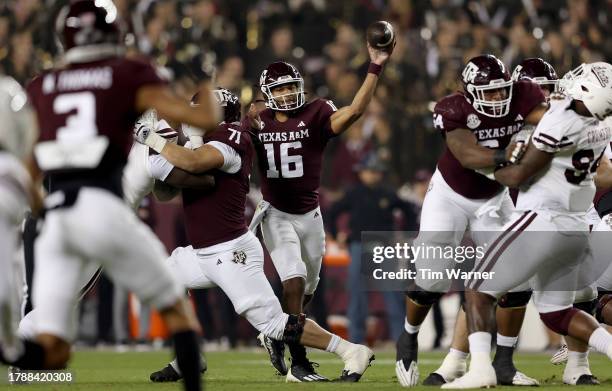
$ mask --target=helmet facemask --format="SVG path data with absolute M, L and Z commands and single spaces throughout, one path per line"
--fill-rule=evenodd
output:
M 467 84 L 466 89 L 472 99 L 472 104 L 475 110 L 480 113 L 489 117 L 497 118 L 505 116 L 509 114 L 512 95 L 513 80 L 509 80 L 497 79 L 498 80 L 493 80 L 487 85 Z M 506 94 L 505 98 L 498 100 L 491 100 L 487 99 L 486 92 L 490 92 L 504 88 Z
M 266 98 L 266 107 L 267 107 L 273 110 L 282 111 L 292 111 L 297 109 L 304 105 L 305 101 L 304 84 L 303 78 L 295 78 L 288 76 L 284 77 L 280 77 L 277 81 L 267 84 L 261 85 L 261 90 Z M 295 84 L 295 91 L 275 96 L 272 91 L 276 88 L 288 84 Z M 289 99 L 291 97 L 294 99 Z

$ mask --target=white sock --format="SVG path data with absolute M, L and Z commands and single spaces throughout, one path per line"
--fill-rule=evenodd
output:
M 457 349 L 451 347 L 447 356 L 450 356 L 458 359 L 463 360 L 467 359 L 469 353 L 467 353 Z
M 404 327 L 407 333 L 408 332 L 410 334 L 414 334 L 419 332 L 421 325 L 413 325 L 409 323 L 407 319 L 405 319 Z
M 497 338 L 496 342 L 498 346 L 513 347 L 517 346 L 516 345 L 518 340 L 518 336 L 516 337 L 512 337 L 504 336 L 498 333 L 497 334 L 496 338 Z
M 177 359 L 176 358 L 170 362 L 170 364 L 177 373 L 177 374 L 181 375 L 181 372 L 178 365 Z
M 465 360 L 467 360 L 468 353 L 463 352 L 454 348 L 450 348 L 449 352 L 444 359 L 440 366 L 435 372 L 439 374 L 447 381 L 452 381 L 457 375 L 458 370 L 461 369 L 463 372 L 465 369 Z
M 490 355 L 491 350 L 491 346 L 492 336 L 489 332 L 476 332 L 468 335 L 470 353 L 473 355 L 475 353 L 485 353 Z
M 592 333 L 589 339 L 589 346 L 593 347 L 597 351 L 603 354 L 606 354 L 612 360 L 612 336 L 604 327 L 599 327 Z
M 340 357 L 340 358 L 344 358 L 348 351 L 354 344 L 349 342 L 334 334 L 333 334 L 329 344 L 325 350 L 329 352 L 334 353 Z
M 566 365 L 566 369 L 579 368 L 584 368 L 589 369 L 588 352 L 582 352 L 568 351 L 568 360 Z M 588 372 L 590 373 L 590 369 Z

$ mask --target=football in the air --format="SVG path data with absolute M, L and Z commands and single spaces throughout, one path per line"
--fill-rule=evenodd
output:
M 370 46 L 376 49 L 388 51 L 392 50 L 395 40 L 395 33 L 393 27 L 390 22 L 384 21 L 376 21 L 369 26 L 367 30 L 367 40 Z

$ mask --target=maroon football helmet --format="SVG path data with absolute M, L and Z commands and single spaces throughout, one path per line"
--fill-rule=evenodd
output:
M 122 35 L 116 7 L 111 0 L 75 0 L 61 9 L 56 20 L 56 33 L 59 38 L 64 51 L 68 51 L 76 47 L 107 44 L 117 46 L 121 44 Z
M 540 88 L 546 88 L 552 93 L 558 90 L 559 79 L 552 65 L 540 58 L 527 58 L 515 67 L 512 76 L 513 81 L 524 80 L 528 80 L 536 83 L 542 87 Z
M 304 105 L 305 101 L 304 86 L 304 81 L 301 75 L 295 66 L 285 62 L 274 62 L 267 67 L 262 73 L 260 77 L 260 88 L 266 99 L 266 106 L 271 109 L 281 111 L 292 111 L 297 109 Z M 288 84 L 295 84 L 296 88 L 294 92 L 273 96 L 272 91 L 274 88 Z
M 509 113 L 512 94 L 512 86 L 513 82 L 507 69 L 503 62 L 494 56 L 489 54 L 477 56 L 469 60 L 462 72 L 462 80 L 466 94 L 476 111 L 484 115 L 491 117 L 503 117 Z M 488 98 L 487 95 L 501 89 L 505 90 L 505 94 L 501 99 L 495 100 Z
M 221 87 L 218 87 L 212 91 L 215 98 L 219 105 L 223 108 L 224 114 L 224 122 L 229 123 L 235 122 L 239 122 L 241 117 L 241 105 L 238 96 L 231 92 L 231 91 Z M 192 105 L 199 105 L 199 92 L 192 97 L 191 102 Z

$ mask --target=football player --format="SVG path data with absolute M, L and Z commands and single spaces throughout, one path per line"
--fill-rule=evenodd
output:
M 487 232 L 500 230 L 514 209 L 507 189 L 492 178 L 494 168 L 516 160 L 519 155 L 512 156 L 516 149 L 510 142 L 512 136 L 527 127 L 538 123 L 547 108 L 546 99 L 539 87 L 530 81 L 513 81 L 504 64 L 493 55 L 480 55 L 468 61 L 462 73 L 463 91 L 441 98 L 434 110 L 434 127 L 441 131 L 446 141 L 446 149 L 440 158 L 422 208 L 419 241 L 433 247 L 459 245 L 466 230 L 470 230 L 475 243 L 482 246 L 488 238 Z M 436 280 L 421 278 L 422 274 L 417 272 L 416 288 L 407 292 L 405 329 L 397 342 L 396 376 L 404 387 L 416 386 L 418 380 L 418 332 L 431 306 L 450 288 L 451 279 Z M 533 385 L 538 383 L 516 370 L 512 360 L 512 354 L 517 339 L 512 331 L 515 327 L 507 316 L 505 323 L 500 322 L 500 331 L 504 330 L 497 340 L 499 347 L 495 362 L 501 384 Z M 439 385 L 451 381 L 465 373 L 468 347 L 466 337 L 461 335 L 459 326 L 449 353 L 440 367 L 425 380 L 425 385 Z M 416 268 L 442 271 L 454 268 L 454 260 L 438 260 L 416 259 Z M 519 306 L 529 300 L 522 291 L 507 297 L 507 307 Z M 461 309 L 456 323 L 466 323 Z
M 194 175 L 171 165 L 166 159 L 138 142 L 134 142 L 128 156 L 128 160 L 123 172 L 122 181 L 123 198 L 133 211 L 137 211 L 143 199 L 152 192 L 159 201 L 168 201 L 178 193 L 179 189 L 184 187 L 206 189 L 214 187 L 214 178 L 209 175 Z M 23 224 L 31 230 L 29 234 L 24 233 L 24 250 L 26 261 L 26 286 L 27 296 L 24 305 L 24 315 L 19 323 L 18 334 L 21 338 L 32 339 L 36 336 L 36 329 L 34 324 L 35 312 L 31 305 L 34 249 L 35 240 L 38 233 L 38 220 L 29 216 Z M 171 128 L 166 121 L 157 119 L 154 110 L 148 110 L 139 120 L 136 125 L 143 122 L 154 128 L 163 137 L 172 142 L 177 142 L 179 138 L 179 133 Z M 80 282 L 76 285 L 79 290 L 75 292 L 81 300 L 97 282 L 102 270 L 94 264 L 85 266 Z M 48 193 L 54 192 L 53 185 L 49 183 Z M 27 262 L 32 263 L 29 268 Z
M 3 125 L 0 131 L 0 271 L 0 344 L 4 351 L 4 355 L 10 360 L 16 359 L 22 352 L 23 346 L 15 335 L 19 318 L 19 306 L 21 297 L 19 290 L 22 279 L 21 268 L 16 265 L 18 259 L 17 255 L 19 231 L 19 224 L 29 206 L 36 214 L 41 211 L 42 199 L 33 182 L 26 166 L 32 163 L 27 161 L 31 155 L 33 146 L 38 134 L 34 114 L 28 102 L 26 93 L 14 79 L 3 75 L 0 79 L 0 120 Z
M 56 369 L 65 367 L 70 356 L 70 342 L 75 336 L 75 293 L 86 265 L 95 264 L 103 267 L 114 282 L 132 291 L 142 300 L 158 308 L 172 336 L 187 390 L 201 390 L 199 351 L 197 347 L 196 333 L 199 327 L 192 310 L 184 298 L 181 285 L 164 261 L 165 253 L 163 246 L 145 224 L 139 221 L 122 199 L 121 178 L 132 140 L 131 130 L 138 116 L 152 107 L 164 118 L 173 121 L 185 122 L 203 129 L 211 129 L 218 121 L 219 110 L 209 91 L 204 86 L 202 107 L 193 107 L 176 97 L 148 62 L 124 58 L 120 24 L 115 6 L 110 2 L 79 0 L 66 5 L 59 13 L 56 25 L 65 50 L 63 57 L 65 66 L 55 68 L 31 81 L 27 89 L 38 118 L 41 134 L 34 152 L 38 167 L 54 183 L 54 190 L 45 200 L 45 221 L 35 248 L 34 304 L 38 311 L 34 320 L 37 334 L 36 340 L 25 340 L 25 352 L 13 365 L 26 369 Z
M 350 343 L 326 331 L 302 313 L 284 313 L 263 271 L 263 249 L 258 239 L 247 227 L 244 215 L 254 152 L 252 134 L 247 126 L 242 125 L 236 117 L 220 123 L 217 130 L 203 138 L 203 145 L 199 148 L 192 150 L 168 143 L 155 132 L 143 126 L 137 133 L 137 140 L 152 147 L 175 166 L 193 173 L 210 172 L 215 178 L 215 189 L 207 192 L 186 189 L 182 192 L 187 235 L 192 245 L 174 250 L 168 261 L 170 266 L 179 276 L 186 288 L 203 288 L 218 285 L 231 300 L 236 312 L 246 318 L 258 331 L 271 338 L 300 344 L 336 353 L 345 363 L 340 379 L 346 381 L 358 381 L 374 357 L 373 352 L 365 346 Z M 167 381 L 182 376 L 174 362 L 150 376 L 153 381 Z M 238 98 L 225 89 L 225 106 L 237 104 Z M 314 374 L 310 381 L 321 380 Z
M 508 290 L 529 280 L 534 289 L 534 302 L 544 323 L 555 332 L 573 337 L 612 359 L 612 336 L 590 314 L 572 307 L 581 264 L 587 257 L 589 244 L 587 223 L 584 217 L 595 192 L 593 178 L 598 162 L 612 137 L 612 130 L 602 121 L 612 113 L 612 66 L 607 63 L 582 64 L 577 77 L 567 81 L 563 89 L 566 95 L 551 100 L 551 107 L 537 126 L 524 156 L 519 163 L 497 170 L 494 177 L 500 182 L 510 187 L 516 187 L 529 182 L 529 186 L 521 187 L 515 214 L 482 258 L 478 260 L 475 270 L 492 272 L 496 279 L 473 279 L 466 282 L 466 309 L 468 321 L 471 360 L 469 372 L 441 388 L 458 389 L 495 386 L 496 374 L 490 360 L 492 316 L 496 298 Z M 546 240 L 533 240 L 539 232 L 546 232 Z
M 525 314 L 526 308 L 531 296 L 531 290 L 522 291 L 519 289 L 502 297 L 497 303 L 498 307 L 496 312 L 497 326 L 497 332 L 496 341 L 497 347 L 494 365 L 498 374 L 499 383 L 504 384 L 529 386 L 535 384 L 535 380 L 527 377 L 515 369 L 512 358 Z M 515 67 L 511 77 L 514 82 L 521 80 L 531 81 L 539 85 L 545 97 L 549 99 L 550 95 L 557 92 L 559 79 L 553 67 L 547 62 L 540 58 L 528 58 Z M 465 321 L 465 313 L 460 311 L 460 318 L 456 323 L 451 345 L 456 351 L 456 347 L 467 347 L 467 325 Z M 447 368 L 443 365 L 438 369 L 431 373 L 424 383 L 428 384 L 440 384 L 446 381 L 442 375 Z M 518 189 L 510 189 L 510 196 L 515 203 Z M 448 360 L 452 362 L 454 354 L 450 353 Z M 519 133 L 515 137 L 524 135 Z
M 331 100 L 320 99 L 306 100 L 303 79 L 296 67 L 285 62 L 273 62 L 262 72 L 259 83 L 267 108 L 252 118 L 252 124 L 258 137 L 258 165 L 261 176 L 263 199 L 258 206 L 250 227 L 254 232 L 260 224 L 264 242 L 283 284 L 282 303 L 284 311 L 290 313 L 301 313 L 304 307 L 311 299 L 317 286 L 325 247 L 325 233 L 320 209 L 318 192 L 323 152 L 329 140 L 347 130 L 365 111 L 375 91 L 379 76 L 392 51 L 394 43 L 388 51 L 374 49 L 368 44 L 370 63 L 365 80 L 350 105 L 338 109 Z M 309 381 L 313 379 L 326 380 L 316 373 L 301 344 L 288 342 L 291 358 L 291 368 L 287 369 L 284 359 L 284 343 L 260 335 L 259 339 L 268 352 L 273 366 L 291 382 Z

